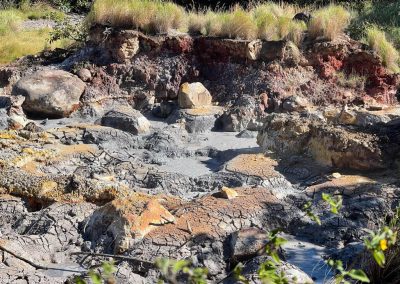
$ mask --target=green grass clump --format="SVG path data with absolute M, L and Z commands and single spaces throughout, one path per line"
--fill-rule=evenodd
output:
M 366 36 L 366 32 L 368 27 L 372 24 L 378 26 L 385 31 L 387 35 L 391 40 L 394 44 L 397 49 L 400 49 L 400 0 L 386 1 L 373 1 L 369 0 L 364 2 L 355 10 L 357 11 L 356 15 L 353 19 L 349 28 L 350 35 L 355 39 L 359 40 Z
M 385 32 L 381 30 L 375 26 L 371 26 L 371 27 L 367 29 L 367 41 L 371 48 L 372 48 L 379 54 L 382 59 L 383 64 L 390 70 L 395 73 L 400 72 L 399 64 L 400 60 L 400 56 L 399 53 L 390 41 L 387 40 Z
M 351 17 L 351 13 L 343 7 L 336 5 L 332 4 L 322 8 L 314 12 L 308 29 L 309 33 L 313 38 L 322 37 L 333 40 L 343 33 L 350 23 Z
M 25 30 L 21 28 L 21 23 L 25 20 L 32 19 L 51 18 L 56 17 L 61 18 L 65 16 L 61 12 L 57 12 L 49 6 L 42 4 L 32 5 L 29 9 L 28 5 L 24 5 L 20 9 L 12 8 L 4 10 L 0 10 L 0 64 L 6 64 L 20 57 L 37 53 L 46 49 L 58 47 L 63 47 L 71 43 L 67 40 L 58 41 L 50 45 L 48 42 L 49 34 L 52 30 L 48 28 L 39 29 Z
M 4 35 L 9 32 L 17 32 L 19 23 L 23 20 L 23 14 L 19 11 L 15 9 L 11 9 L 7 10 L 0 10 L 0 36 Z

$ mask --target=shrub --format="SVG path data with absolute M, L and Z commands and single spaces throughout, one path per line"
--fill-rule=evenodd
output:
M 312 38 L 322 37 L 326 38 L 330 40 L 334 40 L 338 36 L 344 32 L 350 22 L 351 16 L 350 12 L 341 6 L 331 4 L 329 6 L 322 8 L 318 10 L 314 13 L 309 25 L 309 33 Z
M 367 29 L 367 40 L 370 46 L 379 54 L 382 59 L 383 64 L 390 70 L 393 72 L 400 72 L 399 65 L 400 56 L 398 51 L 396 50 L 391 42 L 387 40 L 385 33 L 375 26 L 371 26 L 371 27 Z

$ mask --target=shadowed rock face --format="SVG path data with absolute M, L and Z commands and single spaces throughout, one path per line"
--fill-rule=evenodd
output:
M 283 115 L 271 115 L 264 126 L 257 139 L 260 146 L 265 150 L 269 150 L 285 156 L 304 154 L 310 154 L 319 163 L 332 167 L 365 170 L 381 169 L 385 167 L 384 160 L 384 155 L 380 148 L 378 136 L 372 134 L 359 132 L 349 129 L 335 127 L 316 120 L 303 118 L 295 115 Z

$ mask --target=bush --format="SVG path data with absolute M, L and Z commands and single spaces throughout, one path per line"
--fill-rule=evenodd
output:
M 367 40 L 370 46 L 379 54 L 382 59 L 383 64 L 390 70 L 395 73 L 400 72 L 399 65 L 400 56 L 398 51 L 394 47 L 392 43 L 388 41 L 384 32 L 375 26 L 371 26 L 371 27 L 367 29 Z
M 326 38 L 330 40 L 334 40 L 338 36 L 343 33 L 350 23 L 351 16 L 350 12 L 341 6 L 331 4 L 329 6 L 322 8 L 318 10 L 313 13 L 313 17 L 309 25 L 309 33 L 312 38 L 322 37 Z

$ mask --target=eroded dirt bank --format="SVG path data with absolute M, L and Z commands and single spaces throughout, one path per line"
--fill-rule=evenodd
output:
M 256 283 L 256 266 L 266 258 L 258 254 L 271 230 L 281 228 L 291 241 L 283 250 L 283 270 L 303 283 L 311 281 L 322 284 L 329 276 L 329 269 L 320 263 L 329 256 L 352 262 L 362 250 L 361 241 L 367 229 L 376 229 L 379 220 L 397 206 L 400 192 L 398 178 L 400 111 L 397 101 L 399 76 L 387 73 L 378 56 L 363 45 L 344 37 L 332 42 L 306 42 L 300 49 L 287 42 L 239 41 L 181 35 L 149 37 L 134 31 L 112 30 L 96 27 L 92 31 L 90 44 L 74 53 L 56 52 L 35 58 L 26 58 L 0 69 L 0 128 L 0 249 L 0 283 L 64 283 L 101 262 L 105 258 L 80 254 L 90 252 L 122 255 L 131 259 L 117 259 L 118 283 L 155 283 L 159 275 L 153 264 L 158 257 L 187 258 L 196 266 L 207 266 L 210 283 L 236 283 L 230 272 L 239 261 L 246 263 L 243 272 Z M 343 207 L 338 215 L 333 215 L 321 198 L 322 192 L 343 196 Z M 307 201 L 312 201 L 315 213 L 321 216 L 321 227 L 309 219 L 301 209 Z M 355 70 L 363 77 L 363 84 L 353 85 L 338 77 Z

